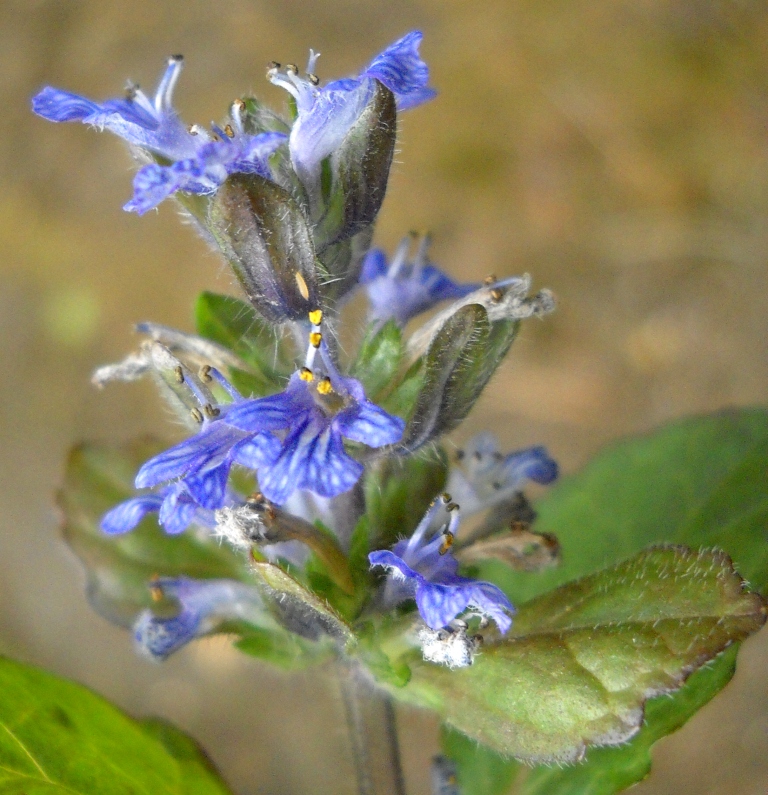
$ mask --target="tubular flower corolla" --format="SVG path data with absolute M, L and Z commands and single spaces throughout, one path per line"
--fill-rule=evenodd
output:
M 199 408 L 192 409 L 192 415 L 201 425 L 197 434 L 147 461 L 139 470 L 135 483 L 137 488 L 153 488 L 169 481 L 176 481 L 176 487 L 183 485 L 185 492 L 177 492 L 176 500 L 186 493 L 202 508 L 213 510 L 223 507 L 226 501 L 228 476 L 232 465 L 236 463 L 254 469 L 273 461 L 280 451 L 280 442 L 273 434 L 264 432 L 245 432 L 224 421 L 229 413 L 239 405 L 246 402 L 233 386 L 214 368 L 207 368 L 206 377 L 216 380 L 228 393 L 233 402 L 226 404 L 213 404 L 191 377 L 187 379 L 199 402 Z
M 444 300 L 454 300 L 462 298 L 480 287 L 478 283 L 459 284 L 455 282 L 428 261 L 427 250 L 430 240 L 425 234 L 412 261 L 408 261 L 411 238 L 404 238 L 389 264 L 384 253 L 381 249 L 371 249 L 364 259 L 359 283 L 365 288 L 370 305 L 370 318 L 382 322 L 393 319 L 402 327 L 412 318 Z
M 499 452 L 496 437 L 490 433 L 481 433 L 472 438 L 464 450 L 459 451 L 458 458 L 463 467 L 452 467 L 447 485 L 449 491 L 461 505 L 465 515 L 473 514 L 498 504 L 512 497 L 529 480 L 546 486 L 558 477 L 558 465 L 548 454 L 544 447 L 537 446 L 506 454 Z
M 183 65 L 182 56 L 171 56 L 152 101 L 136 86 L 129 86 L 124 97 L 97 103 L 78 95 L 47 86 L 33 98 L 32 106 L 35 113 L 53 122 L 77 121 L 111 131 L 151 157 L 171 161 L 171 165 L 147 164 L 134 177 L 134 196 L 123 209 L 143 214 L 177 190 L 203 194 L 214 192 L 232 172 L 245 172 L 270 177 L 267 159 L 287 137 L 281 133 L 244 134 L 240 120 L 243 103 L 238 101 L 232 105 L 232 122 L 222 130 L 214 125 L 210 132 L 196 125 L 186 127 L 172 106 L 173 92 Z
M 373 59 L 367 68 L 355 78 L 339 79 L 321 87 L 314 70 L 320 53 L 310 52 L 306 77 L 301 77 L 292 63 L 284 68 L 275 63 L 268 73 L 269 79 L 289 92 L 296 102 L 297 116 L 290 133 L 289 147 L 294 168 L 306 182 L 313 182 L 318 175 L 321 162 L 339 146 L 368 103 L 374 91 L 374 81 L 378 80 L 394 94 L 399 110 L 409 109 L 434 97 L 436 92 L 428 87 L 429 71 L 418 51 L 423 35 L 418 31 L 413 31 L 391 45 Z
M 410 539 L 400 540 L 392 550 L 379 550 L 369 554 L 369 565 L 385 567 L 389 572 L 386 589 L 386 601 L 396 603 L 414 597 L 420 616 L 431 629 L 436 630 L 445 627 L 467 609 L 490 619 L 496 623 L 501 633 L 506 633 L 512 622 L 510 615 L 515 610 L 502 591 L 490 583 L 460 576 L 458 572 L 458 562 L 449 550 L 459 523 L 459 508 L 446 493 L 432 504 Z M 450 517 L 445 532 L 430 532 L 434 521 L 442 511 L 447 511 Z
M 134 625 L 134 637 L 137 648 L 142 654 L 156 660 L 162 660 L 195 638 L 212 631 L 224 621 L 237 619 L 257 621 L 263 605 L 261 597 L 256 589 L 236 581 L 220 579 L 204 580 L 159 578 L 151 584 L 152 592 L 159 598 L 170 597 L 179 601 L 180 609 L 177 615 L 167 618 L 155 616 L 150 609 L 142 612 Z
M 399 442 L 404 429 L 404 421 L 388 413 L 367 399 L 360 381 L 340 375 L 322 338 L 319 325 L 322 313 L 317 309 L 317 324 L 313 326 L 305 366 L 293 375 L 284 391 L 276 395 L 240 402 L 227 412 L 226 423 L 250 434 L 267 431 L 286 431 L 279 453 L 273 461 L 264 463 L 258 470 L 259 487 L 268 500 L 282 505 L 297 488 L 309 490 L 322 497 L 333 497 L 348 490 L 357 482 L 363 471 L 363 465 L 345 452 L 343 437 L 375 448 Z

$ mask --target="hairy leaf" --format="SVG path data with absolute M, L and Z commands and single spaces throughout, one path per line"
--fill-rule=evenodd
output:
M 756 594 L 748 592 L 726 555 L 716 552 L 693 552 L 680 546 L 646 550 L 630 560 L 564 586 L 521 607 L 509 636 L 488 644 L 470 667 L 454 671 L 412 660 L 412 678 L 407 688 L 396 691 L 438 711 L 449 724 L 500 753 L 533 762 L 571 762 L 581 759 L 587 746 L 615 746 L 630 740 L 642 727 L 644 703 L 649 697 L 678 690 L 688 675 L 729 646 L 760 628 L 765 621 L 765 602 Z

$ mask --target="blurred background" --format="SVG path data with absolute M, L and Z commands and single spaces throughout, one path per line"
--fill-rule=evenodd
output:
M 440 99 L 403 117 L 397 158 L 376 239 L 390 249 L 412 227 L 434 232 L 433 258 L 455 276 L 466 280 L 526 272 L 558 294 L 560 311 L 543 322 L 528 322 L 511 356 L 456 439 L 491 425 L 508 448 L 543 442 L 571 473 L 606 443 L 688 414 L 764 402 L 768 383 L 768 226 L 768 5 L 756 0 L 487 0 L 471 3 L 458 0 L 220 0 L 216 2 L 156 0 L 4 0 L 0 5 L 0 176 L 0 274 L 0 340 L 6 375 L 2 382 L 0 650 L 84 682 L 136 715 L 157 714 L 171 719 L 200 739 L 238 793 L 351 793 L 354 788 L 343 719 L 333 682 L 320 673 L 284 676 L 232 652 L 225 640 L 203 640 L 159 667 L 134 657 L 129 636 L 92 613 L 84 601 L 80 568 L 59 539 L 52 499 L 67 448 L 82 437 L 118 442 L 140 432 L 171 432 L 150 385 L 116 385 L 99 394 L 88 383 L 94 366 L 119 359 L 136 344 L 131 324 L 148 319 L 191 330 L 191 302 L 200 289 L 235 290 L 227 270 L 177 218 L 171 201 L 142 219 L 120 210 L 131 194 L 131 162 L 120 142 L 77 125 L 54 125 L 32 116 L 28 98 L 46 83 L 102 99 L 119 94 L 128 76 L 151 90 L 169 53 L 183 52 L 188 62 L 177 92 L 177 106 L 188 123 L 220 119 L 231 100 L 251 89 L 280 109 L 286 96 L 263 78 L 268 60 L 303 63 L 309 46 L 324 53 L 317 68 L 322 79 L 354 73 L 387 44 L 415 26 L 425 30 L 424 50 Z M 654 772 L 636 793 L 764 793 L 768 776 L 768 637 L 765 632 L 745 644 L 735 681 L 679 733 L 656 746 Z M 428 761 L 436 749 L 436 724 L 428 715 L 405 709 L 399 712 L 410 793 L 428 793 Z

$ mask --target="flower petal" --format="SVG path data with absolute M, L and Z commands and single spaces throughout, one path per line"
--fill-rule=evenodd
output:
M 168 492 L 160 510 L 159 521 L 165 532 L 170 535 L 175 535 L 185 531 L 194 520 L 199 508 L 186 492 L 183 484 L 175 484 Z
M 99 106 L 95 103 L 82 96 L 47 86 L 38 93 L 32 100 L 32 108 L 34 113 L 48 120 L 55 122 L 75 121 L 82 120 L 98 110 Z
M 184 483 L 190 495 L 201 507 L 211 510 L 216 510 L 224 505 L 227 483 L 231 462 L 227 460 L 215 468 L 191 474 L 184 479 Z
M 419 31 L 413 31 L 388 47 L 374 59 L 365 71 L 365 75 L 379 80 L 393 92 L 398 102 L 398 109 L 402 110 L 410 108 L 422 103 L 435 96 L 436 92 L 428 87 L 429 71 L 427 64 L 420 58 L 419 49 L 424 34 Z
M 340 413 L 333 421 L 333 426 L 345 437 L 375 448 L 396 443 L 401 439 L 406 423 L 401 419 L 390 414 L 366 398 L 353 406 Z
M 215 421 L 194 436 L 180 443 L 147 461 L 140 469 L 136 477 L 136 488 L 152 487 L 171 480 L 185 476 L 190 472 L 199 470 L 212 464 L 227 455 L 232 447 L 243 439 L 243 434 L 221 421 Z
M 160 495 L 151 494 L 132 498 L 118 505 L 103 516 L 100 525 L 102 530 L 108 534 L 119 534 L 127 532 L 135 528 L 148 513 L 159 510 L 163 501 Z
M 250 469 L 256 470 L 262 466 L 274 463 L 281 451 L 282 443 L 275 435 L 269 432 L 258 433 L 252 438 L 238 444 L 233 450 L 233 461 Z

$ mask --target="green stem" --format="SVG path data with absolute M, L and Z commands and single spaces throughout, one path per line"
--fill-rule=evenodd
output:
M 391 699 L 384 693 L 377 690 L 361 667 L 352 661 L 341 661 L 338 666 L 339 682 L 345 709 L 358 786 L 358 795 L 406 795 L 397 734 L 395 711 Z

